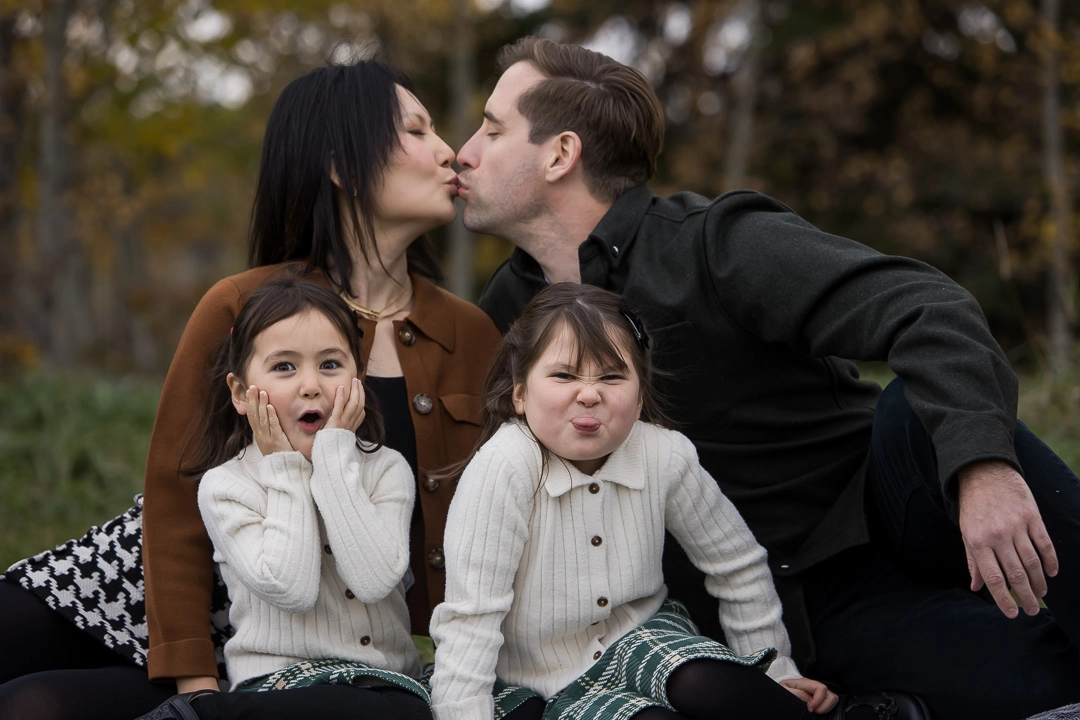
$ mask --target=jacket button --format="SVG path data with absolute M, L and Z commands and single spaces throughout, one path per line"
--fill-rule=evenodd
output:
M 436 491 L 439 487 L 439 481 L 430 475 L 426 474 L 422 477 L 421 485 L 425 491 L 432 492 Z
M 611 248 L 611 252 L 612 256 L 617 258 L 620 254 L 620 250 L 618 246 L 612 246 Z
M 597 605 L 602 608 L 607 606 L 609 601 L 606 597 L 601 597 L 597 599 Z
M 435 548 L 429 552 L 428 561 L 430 566 L 436 569 L 442 569 L 445 565 L 445 556 L 442 548 Z
M 595 547 L 599 547 L 603 541 L 600 536 L 593 536 L 591 540 L 591 544 Z
M 403 325 L 398 332 L 399 341 L 406 346 L 412 346 L 416 339 L 414 331 L 407 325 Z
M 355 595 L 350 589 L 346 589 L 345 594 L 346 597 L 351 600 L 351 599 L 355 599 Z
M 371 640 L 370 636 L 369 636 L 364 635 L 360 640 L 360 644 L 364 646 L 370 645 L 371 641 Z
M 600 659 L 602 655 L 602 651 L 596 651 L 593 655 L 593 660 L 596 661 Z
M 332 555 L 332 549 L 330 545 L 326 544 L 323 548 L 326 554 Z
M 589 484 L 588 489 L 590 493 L 595 494 L 599 493 L 600 489 L 599 485 L 596 482 Z
M 424 393 L 418 393 L 413 399 L 413 404 L 416 411 L 423 415 L 430 413 L 433 408 L 433 402 L 430 396 Z

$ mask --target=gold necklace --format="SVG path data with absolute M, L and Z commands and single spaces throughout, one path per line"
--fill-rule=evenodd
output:
M 381 309 L 377 311 L 359 304 L 354 301 L 343 292 L 339 294 L 347 305 L 358 313 L 369 319 L 377 322 L 382 318 L 396 314 L 408 306 L 412 299 L 412 290 L 411 279 L 407 278 L 401 293 Z

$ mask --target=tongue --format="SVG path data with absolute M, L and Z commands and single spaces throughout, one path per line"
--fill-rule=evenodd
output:
M 594 418 L 577 418 L 572 421 L 572 424 L 578 431 L 589 432 L 597 430 L 600 426 L 600 422 Z

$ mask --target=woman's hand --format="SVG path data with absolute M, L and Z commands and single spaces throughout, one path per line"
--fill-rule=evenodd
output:
M 802 701 L 806 702 L 808 710 L 817 714 L 824 714 L 832 710 L 838 701 L 837 695 L 831 691 L 821 682 L 807 678 L 796 678 L 780 681 L 782 685 Z
M 359 378 L 353 378 L 350 390 L 340 385 L 336 391 L 333 410 L 324 428 L 337 428 L 349 430 L 355 433 L 362 423 L 365 417 L 365 394 Z
M 217 679 L 211 676 L 196 676 L 192 677 L 186 677 L 176 678 L 177 693 L 182 694 L 204 690 L 218 691 L 220 689 Z
M 294 449 L 282 429 L 274 407 L 269 402 L 267 393 L 258 389 L 255 385 L 251 385 L 246 392 L 247 410 L 247 417 L 253 433 L 253 437 L 260 451 L 264 456 L 276 452 L 286 452 Z

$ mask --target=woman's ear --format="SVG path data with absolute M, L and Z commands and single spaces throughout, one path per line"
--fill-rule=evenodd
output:
M 513 393 L 513 404 L 516 414 L 524 416 L 525 412 L 525 387 L 523 383 L 515 383 Z
M 552 151 L 545 168 L 545 179 L 549 182 L 554 182 L 569 174 L 578 164 L 581 156 L 582 144 L 578 135 L 571 131 L 564 131 L 551 139 Z
M 226 380 L 227 386 L 229 387 L 232 403 L 238 414 L 243 416 L 247 414 L 248 409 L 247 398 L 247 386 L 245 382 L 233 373 L 228 373 Z
M 333 184 L 339 189 L 343 189 L 341 179 L 337 171 L 335 162 L 331 161 L 330 166 L 330 177 Z

